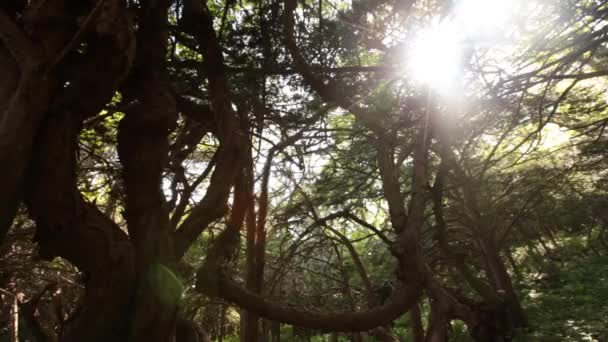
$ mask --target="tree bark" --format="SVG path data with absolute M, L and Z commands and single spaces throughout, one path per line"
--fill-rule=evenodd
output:
M 135 249 L 137 285 L 129 330 L 129 338 L 134 341 L 173 342 L 182 285 L 171 269 L 175 263 L 172 238 L 173 228 L 170 222 L 168 208 L 162 189 L 162 175 L 168 164 L 169 145 L 168 134 L 175 128 L 177 116 L 175 101 L 168 87 L 165 70 L 167 35 L 168 7 L 171 1 L 145 1 L 142 8 L 137 37 L 137 54 L 133 69 L 124 88 L 124 96 L 127 101 L 137 103 L 128 109 L 120 123 L 118 135 L 118 152 L 123 168 L 122 173 L 126 194 L 126 207 L 125 214 L 131 241 Z
M 76 188 L 76 143 L 79 123 L 74 120 L 77 116 L 67 112 L 58 112 L 49 118 L 38 138 L 39 146 L 32 166 L 32 170 L 38 170 L 28 181 L 32 185 L 29 190 L 26 199 L 30 213 L 37 225 L 36 239 L 39 241 L 41 257 L 48 259 L 58 256 L 65 258 L 85 273 L 86 291 L 79 309 L 64 331 L 61 341 L 123 341 L 128 313 L 126 309 L 130 304 L 133 287 L 134 257 L 129 240 L 116 224 L 110 220 L 93 205 L 85 202 Z
M 429 325 L 427 329 L 426 342 L 448 342 L 448 329 L 449 320 L 443 312 L 439 305 L 437 305 L 431 302 L 431 314 L 429 320 Z
M 29 58 L 21 61 L 21 80 L 3 120 L 3 130 L 12 126 L 14 132 L 3 136 L 3 144 L 18 135 L 22 141 L 12 141 L 11 151 L 18 153 L 17 172 L 26 164 L 28 169 L 24 198 L 30 214 L 37 224 L 36 239 L 39 243 L 39 256 L 49 259 L 60 255 L 84 272 L 86 290 L 80 306 L 68 323 L 61 336 L 61 341 L 124 341 L 129 306 L 133 289 L 134 257 L 129 240 L 116 224 L 105 216 L 93 205 L 84 201 L 77 188 L 76 169 L 77 143 L 81 125 L 84 119 L 99 112 L 110 100 L 118 84 L 123 80 L 131 65 L 130 55 L 132 42 L 131 27 L 126 25 L 123 0 L 108 1 L 86 28 L 91 47 L 71 66 L 72 73 L 66 75 L 62 62 L 82 36 L 74 32 L 74 27 L 58 25 L 43 30 L 35 24 L 40 20 L 67 19 L 64 11 L 66 4 L 60 0 L 45 1 L 33 11 L 24 14 L 23 22 L 28 28 L 28 33 L 42 42 L 35 49 L 47 57 L 44 61 L 32 64 Z M 37 148 L 33 152 L 31 141 L 35 141 Z M 96 44 L 102 39 L 105 44 Z M 63 83 L 56 78 L 59 74 Z
M 514 328 L 520 328 L 528 325 L 528 320 L 515 291 L 511 278 L 503 261 L 500 256 L 491 236 L 482 240 L 482 247 L 486 260 L 488 266 L 488 270 L 496 287 L 496 290 L 502 293 L 504 304 L 509 315 L 510 324 Z
M 425 342 L 425 337 L 424 328 L 422 322 L 419 304 L 415 304 L 409 312 L 410 316 L 411 328 L 412 335 L 414 342 Z
M 244 175 L 247 180 L 247 186 L 248 190 L 247 197 L 248 206 L 246 220 L 246 240 L 245 244 L 246 266 L 246 288 L 256 294 L 261 294 L 263 274 L 257 273 L 260 271 L 258 266 L 259 248 L 263 248 L 266 246 L 259 246 L 258 226 L 256 219 L 254 191 L 253 162 L 250 149 Z M 259 318 L 255 313 L 244 310 L 241 313 L 241 335 L 240 337 L 242 342 L 257 342 L 260 336 L 259 327 Z M 258 211 L 258 215 L 266 215 L 263 213 Z M 260 199 L 260 209 L 263 204 Z M 263 273 L 263 264 L 261 270 Z
M 0 194 L 0 241 L 2 241 L 12 222 L 20 202 L 23 198 L 23 184 L 32 154 L 36 135 L 44 117 L 45 111 L 50 102 L 52 90 L 56 84 L 53 76 L 43 80 L 41 76 L 46 68 L 47 59 L 22 31 L 4 12 L 0 10 L 0 64 L 0 72 L 3 76 L 0 80 L 0 165 L 5 165 L 0 170 L 0 186 L 2 190 Z
M 10 329 L 11 333 L 11 342 L 19 342 L 19 300 L 17 296 L 13 294 L 13 302 L 11 308 L 10 317 L 11 315 L 10 321 L 11 325 Z
M 281 338 L 281 325 L 280 323 L 275 321 L 271 321 L 271 330 L 272 342 L 280 342 Z

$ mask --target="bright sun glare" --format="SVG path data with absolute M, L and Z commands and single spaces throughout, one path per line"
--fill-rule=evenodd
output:
M 478 41 L 488 44 L 496 43 L 503 37 L 516 13 L 516 1 L 498 0 L 461 0 L 456 2 L 450 14 L 441 18 L 437 17 L 432 19 L 430 25 L 418 31 L 409 50 L 407 67 L 409 73 L 417 83 L 421 83 L 439 91 L 449 91 L 456 87 L 463 76 L 465 56 L 469 44 L 473 44 Z
M 456 31 L 450 29 L 441 23 L 436 22 L 435 24 L 418 32 L 411 49 L 412 53 L 409 57 L 409 68 L 415 81 L 426 84 L 434 88 L 444 89 L 449 88 L 458 77 L 461 72 L 462 58 L 463 49 Z

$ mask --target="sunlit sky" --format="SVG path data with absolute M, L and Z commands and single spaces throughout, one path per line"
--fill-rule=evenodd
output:
M 421 27 L 415 34 L 413 44 L 405 53 L 407 72 L 416 82 L 427 86 L 440 92 L 456 92 L 461 85 L 468 54 L 474 46 L 497 47 L 504 43 L 510 38 L 516 19 L 524 15 L 526 9 L 532 4 L 528 1 L 524 4 L 523 0 L 458 0 L 447 15 L 435 16 L 429 19 L 425 27 Z
M 474 49 L 497 50 L 503 54 L 498 58 L 501 69 L 510 70 L 509 55 L 513 54 L 518 41 L 519 28 L 526 27 L 530 29 L 535 13 L 540 8 L 537 2 L 522 0 L 456 0 L 448 13 L 428 18 L 423 25 L 416 30 L 413 37 L 413 44 L 404 51 L 405 64 L 407 77 L 437 95 L 451 97 L 464 97 L 468 86 L 465 77 L 468 62 Z M 541 137 L 536 146 L 549 150 L 556 149 L 570 141 L 570 133 L 557 125 L 549 123 L 543 128 Z
M 447 13 L 431 16 L 421 22 L 407 39 L 412 39 L 412 44 L 404 47 L 401 64 L 405 67 L 403 76 L 437 95 L 461 97 L 466 91 L 467 84 L 464 80 L 471 51 L 475 48 L 494 49 L 508 51 L 516 43 L 517 37 L 515 27 L 528 18 L 539 4 L 532 0 L 453 0 L 453 4 Z M 542 131 L 542 141 L 538 142 L 538 146 L 549 150 L 558 148 L 569 140 L 570 135 L 556 124 L 548 124 Z M 322 158 L 309 161 L 310 167 L 316 171 L 321 170 L 328 160 Z M 387 43 L 394 43 L 396 39 L 407 38 L 398 34 L 387 38 Z M 282 186 L 271 177 L 271 187 L 276 188 Z M 295 91 L 291 87 L 283 86 L 290 94 Z M 170 184 L 168 182 L 163 186 L 168 194 Z M 199 200 L 203 193 L 195 193 L 195 199 Z M 202 169 L 206 165 L 196 165 L 194 170 Z M 294 174 L 299 171 L 294 169 Z

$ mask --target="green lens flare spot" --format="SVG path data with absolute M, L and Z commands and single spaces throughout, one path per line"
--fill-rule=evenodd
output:
M 156 294 L 163 303 L 170 304 L 177 303 L 181 300 L 184 288 L 182 283 L 175 273 L 167 267 L 161 264 L 155 264 L 150 267 L 148 279 L 152 288 L 156 290 Z

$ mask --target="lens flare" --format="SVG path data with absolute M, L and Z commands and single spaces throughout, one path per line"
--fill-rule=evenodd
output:
M 463 51 L 462 39 L 459 34 L 449 22 L 436 22 L 431 27 L 420 30 L 416 36 L 410 49 L 410 53 L 408 57 L 408 71 L 416 82 L 423 83 L 433 88 L 442 90 L 446 90 L 455 86 L 462 73 Z

